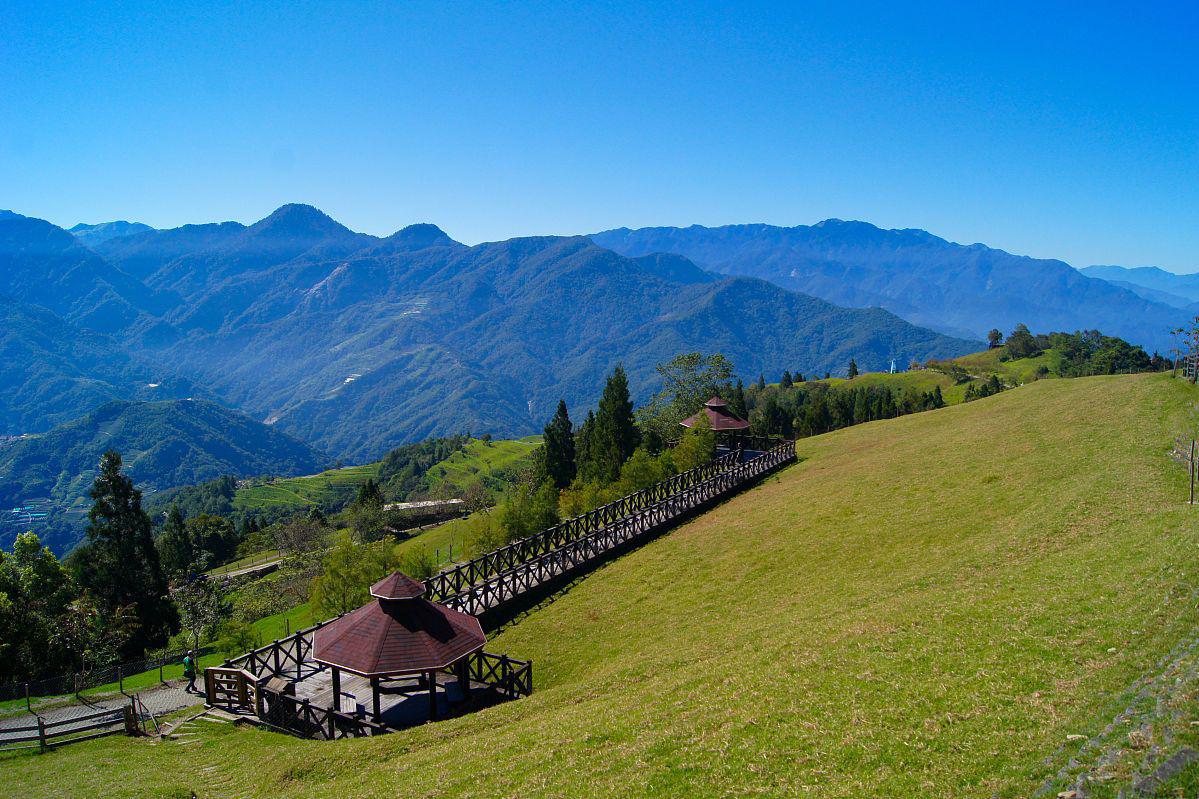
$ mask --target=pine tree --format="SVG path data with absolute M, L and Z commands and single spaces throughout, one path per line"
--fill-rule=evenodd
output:
M 584 481 L 594 480 L 596 470 L 592 444 L 595 436 L 596 419 L 594 411 L 589 411 L 584 423 L 580 427 L 575 438 L 576 464 L 576 475 Z
M 158 554 L 153 541 L 151 520 L 141 507 L 141 494 L 123 472 L 120 454 L 110 450 L 102 456 L 99 472 L 89 495 L 95 502 L 88 516 L 87 549 L 79 559 L 81 584 L 91 591 L 103 611 L 111 614 L 123 608 L 132 607 L 139 627 L 126 643 L 124 654 L 135 655 L 149 646 L 161 646 L 177 623 L 177 618 L 169 597 Z
M 640 433 L 635 423 L 626 374 L 619 364 L 608 379 L 595 418 L 595 426 L 589 443 L 591 460 L 595 468 L 597 478 L 606 483 L 615 482 L 619 477 L 621 466 L 632 454 L 640 443 Z
M 945 406 L 943 395 L 940 386 L 935 386 L 932 395 L 932 408 L 941 408 Z
M 565 402 L 560 399 L 555 416 L 544 428 L 544 464 L 546 474 L 557 488 L 566 488 L 574 480 L 577 470 L 575 445 L 573 428 Z
M 759 391 L 765 390 L 766 384 L 764 379 L 764 375 L 760 374 L 757 383 L 757 387 Z
M 734 387 L 728 400 L 729 406 L 733 413 L 743 420 L 748 418 L 748 411 L 744 387 L 742 382 L 739 378 Z
M 172 505 L 162 532 L 157 542 L 162 568 L 165 574 L 170 575 L 186 572 L 192 565 L 195 559 L 195 551 L 191 537 L 185 525 L 184 515 L 177 505 Z
M 852 379 L 858 376 L 859 372 L 858 367 L 855 360 L 851 358 L 848 369 L 848 378 Z
M 793 383 L 792 376 L 789 369 L 782 374 L 780 381 L 780 387 L 786 389 L 792 388 Z

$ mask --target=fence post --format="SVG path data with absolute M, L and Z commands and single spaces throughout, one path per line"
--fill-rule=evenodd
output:
M 24 685 L 24 690 L 27 707 L 28 712 L 32 712 L 31 708 L 29 683 L 27 681 Z
M 160 657 L 159 671 L 160 683 L 164 683 L 164 676 L 163 672 L 166 659 L 166 652 Z
M 47 741 L 45 727 L 43 719 L 38 715 L 37 728 L 38 726 L 39 750 L 41 752 L 45 752 L 47 748 Z
M 123 686 L 123 665 L 118 665 L 117 670 L 118 676 L 119 692 L 124 693 Z

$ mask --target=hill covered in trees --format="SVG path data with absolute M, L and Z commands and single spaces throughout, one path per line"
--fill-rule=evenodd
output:
M 68 231 L 14 214 L 0 221 L 0 265 L 10 277 L 0 290 L 85 329 L 118 332 L 128 354 L 172 376 L 206 386 L 212 397 L 344 458 L 363 463 L 403 443 L 468 432 L 506 437 L 534 433 L 561 397 L 574 404 L 595 402 L 594 388 L 617 362 L 623 362 L 636 398 L 648 395 L 655 364 L 682 350 L 723 350 L 750 373 L 783 361 L 814 372 L 835 369 L 851 357 L 876 368 L 893 358 L 945 357 L 969 352 L 971 344 L 924 330 L 877 309 L 845 309 L 759 281 L 711 274 L 678 256 L 622 257 L 582 237 L 537 237 L 464 247 L 432 225 L 412 225 L 384 238 L 353 232 L 311 206 L 289 205 L 252 225 L 225 223 L 136 232 L 83 246 Z M 49 382 L 57 378 L 52 361 L 33 364 Z M 95 397 L 80 395 L 78 415 L 94 409 Z
M 112 401 L 81 418 L 43 433 L 0 445 L 0 504 L 11 506 L 35 497 L 49 497 L 62 513 L 40 537 L 61 554 L 78 541 L 82 531 L 81 515 L 64 512 L 72 507 L 81 509 L 104 452 L 113 449 L 122 453 L 128 475 L 146 492 L 201 482 L 224 475 L 249 476 L 259 474 L 304 474 L 317 471 L 329 460 L 303 442 L 208 401 L 174 400 L 158 402 Z M 11 545 L 11 536 L 0 545 Z

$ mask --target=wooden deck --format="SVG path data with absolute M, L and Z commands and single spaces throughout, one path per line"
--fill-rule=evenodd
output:
M 380 723 L 396 728 L 413 726 L 429 720 L 429 693 L 423 678 L 413 677 L 382 681 L 380 695 Z M 368 719 L 372 719 L 372 693 L 369 679 L 342 671 L 341 678 L 341 712 L 349 714 L 357 714 Z M 333 708 L 332 671 L 324 668 L 295 683 L 297 699 L 308 699 L 312 704 L 327 708 Z M 438 675 L 437 700 L 437 718 L 445 718 L 464 697 L 463 690 L 456 677 L 442 672 Z M 481 692 L 488 687 L 482 683 L 471 683 L 472 692 Z

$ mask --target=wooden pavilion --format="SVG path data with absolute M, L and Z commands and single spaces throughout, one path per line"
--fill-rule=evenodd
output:
M 706 415 L 713 431 L 720 433 L 742 433 L 751 427 L 748 421 L 741 419 L 728 408 L 728 403 L 719 397 L 715 396 L 706 402 L 700 411 L 679 423 L 684 427 L 690 428 L 700 421 L 701 415 Z
M 388 691 L 387 681 L 418 678 L 429 692 L 429 719 L 435 719 L 437 712 L 437 674 L 450 668 L 458 675 L 458 682 L 469 695 L 468 657 L 482 649 L 487 641 L 477 618 L 424 599 L 425 585 L 397 571 L 371 586 L 371 602 L 321 627 L 314 633 L 312 659 L 331 668 L 333 711 L 340 711 L 342 671 L 369 679 L 372 696 L 372 716 L 377 723 L 381 718 L 380 693 Z

